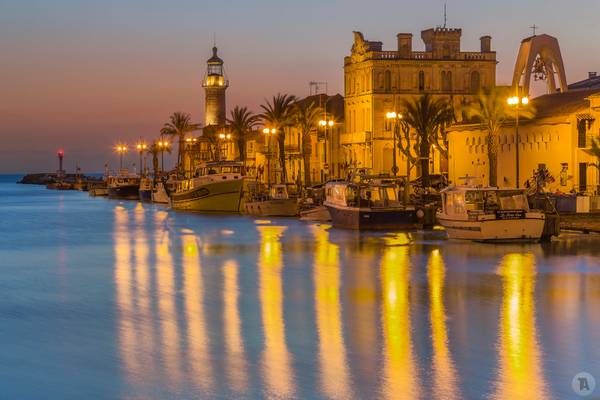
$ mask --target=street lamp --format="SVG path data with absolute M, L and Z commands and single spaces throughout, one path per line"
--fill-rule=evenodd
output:
M 139 153 L 139 160 L 140 176 L 141 176 L 143 172 L 142 163 L 142 156 L 145 151 L 146 151 L 147 147 L 148 146 L 144 143 L 138 143 L 136 146 L 137 149 Z
M 158 146 L 160 150 L 161 154 L 161 172 L 165 171 L 164 170 L 164 150 L 168 148 L 169 144 L 169 142 L 162 140 L 161 139 L 158 143 Z
M 516 188 L 519 188 L 520 175 L 519 162 L 519 146 L 520 142 L 519 137 L 519 113 L 520 105 L 526 106 L 530 102 L 527 96 L 521 97 L 518 96 L 508 97 L 507 101 L 508 105 L 515 108 L 515 133 L 516 155 Z
M 116 149 L 120 156 L 120 169 L 124 168 L 123 167 L 123 154 L 127 151 L 127 147 L 124 145 L 118 145 L 116 148 Z
M 222 142 L 226 140 L 228 141 L 232 138 L 231 133 L 226 133 L 228 134 L 222 133 L 220 133 L 219 136 L 220 142 Z M 219 159 L 221 159 L 223 151 L 223 146 L 221 145 L 219 145 Z M 225 155 L 225 160 L 227 157 L 227 155 Z M 228 148 L 225 149 L 228 150 Z
M 392 172 L 395 178 L 399 169 L 397 166 L 396 149 L 396 139 L 398 123 L 402 120 L 403 116 L 401 113 L 397 113 L 393 111 L 386 113 L 386 119 L 394 124 L 393 125 L 392 133 L 393 139 L 393 161 Z M 408 168 L 407 171 L 408 174 Z
M 329 168 L 327 160 L 328 135 L 328 128 L 333 128 L 334 124 L 335 124 L 334 120 L 328 120 L 325 116 L 325 119 L 319 121 L 319 126 L 324 129 L 324 169 L 328 172 Z
M 276 134 L 277 130 L 275 128 L 271 128 L 265 127 L 262 132 L 266 135 L 267 141 L 267 186 L 270 190 L 271 180 L 271 174 L 270 165 L 271 151 L 270 146 L 271 140 L 271 136 Z

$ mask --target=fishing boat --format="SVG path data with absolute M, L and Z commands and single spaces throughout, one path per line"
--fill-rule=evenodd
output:
M 153 179 L 149 177 L 145 177 L 140 179 L 139 192 L 139 197 L 142 202 L 151 202 L 152 200 L 153 186 Z
M 424 213 L 412 206 L 404 206 L 398 198 L 398 187 L 394 182 L 383 179 L 376 179 L 362 175 L 357 183 L 353 177 L 346 181 L 336 181 L 327 183 L 324 204 L 330 213 L 333 227 L 339 228 L 361 230 L 400 230 L 417 228 Z
M 299 214 L 301 220 L 305 221 L 309 221 L 324 222 L 331 221 L 331 216 L 326 206 L 322 205 L 314 205 L 316 206 L 306 207 L 300 210 Z
M 254 195 L 249 200 L 245 202 L 245 210 L 247 214 L 257 216 L 280 216 L 282 217 L 297 216 L 299 211 L 298 199 L 294 196 L 290 196 L 286 185 L 282 184 L 271 185 L 267 193 Z
M 135 200 L 139 200 L 139 193 L 140 179 L 138 175 L 129 174 L 128 169 L 121 169 L 116 176 L 109 176 L 107 180 L 108 193 L 108 197 L 114 199 Z
M 538 241 L 542 236 L 545 220 L 544 211 L 530 210 L 526 194 L 523 189 L 503 189 L 492 187 L 457 186 L 442 190 L 442 209 L 436 213 L 438 222 L 446 229 L 449 238 L 488 242 Z
M 108 189 L 106 181 L 102 181 L 98 182 L 90 183 L 89 184 L 88 192 L 90 196 L 108 196 Z
M 300 209 L 299 214 L 301 220 L 305 221 L 326 222 L 331 221 L 331 217 L 327 209 L 323 204 L 324 190 L 324 185 L 321 184 L 307 189 L 300 203 Z
M 240 212 L 243 189 L 242 163 L 234 161 L 216 161 L 205 163 L 197 169 L 194 177 L 176 181 L 175 188 L 171 191 L 167 185 L 162 184 L 169 196 L 171 208 L 179 210 L 206 212 Z

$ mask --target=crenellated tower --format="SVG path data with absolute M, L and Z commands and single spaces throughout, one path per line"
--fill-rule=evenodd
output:
M 223 67 L 224 62 L 217 54 L 217 46 L 212 48 L 213 54 L 207 61 L 207 72 L 203 82 L 203 86 L 205 91 L 205 126 L 214 125 L 224 125 L 226 122 L 226 100 L 225 93 L 228 86 L 228 80 L 225 79 Z

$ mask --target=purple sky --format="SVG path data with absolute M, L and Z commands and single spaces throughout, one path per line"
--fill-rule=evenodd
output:
M 420 31 L 443 23 L 443 1 L 321 0 L 292 1 L 248 0 L 130 1 L 3 0 L 0 4 L 0 138 L 0 173 L 56 170 L 55 150 L 62 146 L 65 150 L 65 165 L 71 171 L 77 161 L 85 172 L 100 171 L 107 160 L 114 168 L 118 161 L 112 147 L 120 141 L 133 143 L 141 137 L 149 141 L 157 137 L 159 129 L 173 111 L 189 111 L 197 122 L 203 121 L 203 93 L 201 84 L 214 32 L 231 86 L 228 90 L 228 108 L 245 104 L 256 112 L 264 99 L 280 91 L 303 96 L 309 94 L 308 81 L 328 81 L 330 94 L 343 91 L 343 57 L 349 53 L 353 30 L 361 30 L 367 39 L 383 41 L 385 49 L 394 49 L 396 32 L 414 32 L 414 48 L 421 50 Z M 493 38 L 492 46 L 498 53 L 498 84 L 509 83 L 520 40 L 531 34 L 531 24 L 540 25 L 539 33 L 547 33 L 559 39 L 569 82 L 585 79 L 588 71 L 600 71 L 600 32 L 597 27 L 600 4 L 599 0 L 559 0 L 496 1 L 448 0 L 448 26 L 463 28 L 462 50 L 479 50 L 479 36 L 489 33 Z M 138 156 L 129 154 L 126 161 L 134 163 Z

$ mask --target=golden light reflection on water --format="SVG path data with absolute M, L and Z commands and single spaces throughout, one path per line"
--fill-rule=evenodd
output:
M 393 241 L 387 240 L 382 259 L 381 268 L 381 283 L 383 300 L 382 309 L 382 327 L 384 339 L 383 353 L 384 359 L 384 388 L 383 393 L 386 398 L 396 399 L 400 396 L 409 399 L 419 398 L 419 383 L 418 370 L 413 348 L 411 336 L 410 303 L 409 293 L 410 285 L 410 271 L 411 267 L 409 255 L 409 246 L 397 246 L 394 238 Z
M 503 289 L 503 294 L 500 317 L 499 334 L 499 341 L 497 347 L 499 364 L 496 391 L 493 398 L 498 399 L 541 399 L 548 398 L 542 367 L 541 353 L 536 331 L 534 294 L 536 269 L 534 255 L 514 253 L 504 256 L 498 269 L 498 273 L 502 277 Z
M 282 226 L 274 226 L 260 225 L 256 227 L 260 236 L 260 249 L 258 262 L 259 284 L 261 311 L 265 343 L 262 359 L 262 375 L 269 392 L 277 396 L 288 398 L 293 396 L 295 391 L 291 361 L 291 357 L 288 351 L 285 338 L 285 325 L 283 311 L 283 285 L 281 275 L 283 263 L 281 237 L 286 228 Z
M 343 399 L 350 398 L 352 394 L 346 357 L 346 352 L 341 314 L 340 293 L 340 272 L 339 247 L 329 242 L 328 226 L 320 225 L 310 225 L 316 244 L 314 266 L 315 305 L 319 343 L 320 382 L 323 392 L 330 398 L 338 398 Z
M 161 359 L 164 363 L 162 366 L 162 374 L 166 379 L 169 386 L 174 386 L 181 382 L 180 345 L 179 330 L 177 320 L 177 309 L 175 299 L 175 268 L 171 252 L 171 245 L 170 234 L 168 230 L 163 229 L 168 213 L 164 211 L 159 211 L 155 213 L 155 244 L 156 266 L 156 280 L 158 304 L 158 318 L 160 322 L 161 343 L 160 345 Z
M 135 276 L 135 280 L 137 324 L 137 329 L 138 333 L 135 350 L 138 357 L 143 364 L 144 373 L 154 376 L 155 372 L 155 363 L 151 356 L 155 348 L 155 335 L 153 321 L 152 303 L 151 305 L 152 293 L 149 260 L 150 250 L 146 231 L 144 226 L 145 222 L 145 210 L 140 202 L 134 210 L 135 229 L 134 234 Z
M 187 342 L 186 357 L 188 361 L 189 375 L 192 381 L 199 384 L 204 389 L 209 389 L 213 384 L 213 376 L 209 337 L 207 329 L 204 305 L 205 286 L 203 282 L 201 264 L 196 235 L 187 233 L 181 236 L 182 255 L 184 312 L 187 330 L 186 334 Z
M 244 392 L 248 387 L 247 365 L 242 335 L 242 330 L 238 300 L 239 298 L 239 267 L 236 261 L 232 259 L 225 262 L 223 266 L 224 288 L 224 334 L 226 353 L 226 369 L 230 387 L 238 392 Z
M 433 374 L 434 378 L 432 382 L 433 388 L 434 398 L 451 400 L 461 398 L 459 392 L 457 374 L 449 348 L 446 320 L 447 318 L 444 303 L 444 290 L 445 268 L 444 261 L 438 249 L 431 251 L 428 266 L 428 276 L 430 307 L 430 317 L 433 353 Z
M 120 206 L 114 207 L 114 245 L 115 263 L 114 274 L 117 306 L 119 319 L 118 326 L 119 345 L 120 355 L 124 365 L 124 368 L 130 380 L 135 380 L 139 378 L 140 370 L 140 364 L 136 352 L 136 334 L 134 322 L 134 312 L 133 295 L 132 289 L 134 285 L 131 269 L 131 248 L 128 227 L 129 219 L 127 210 Z

